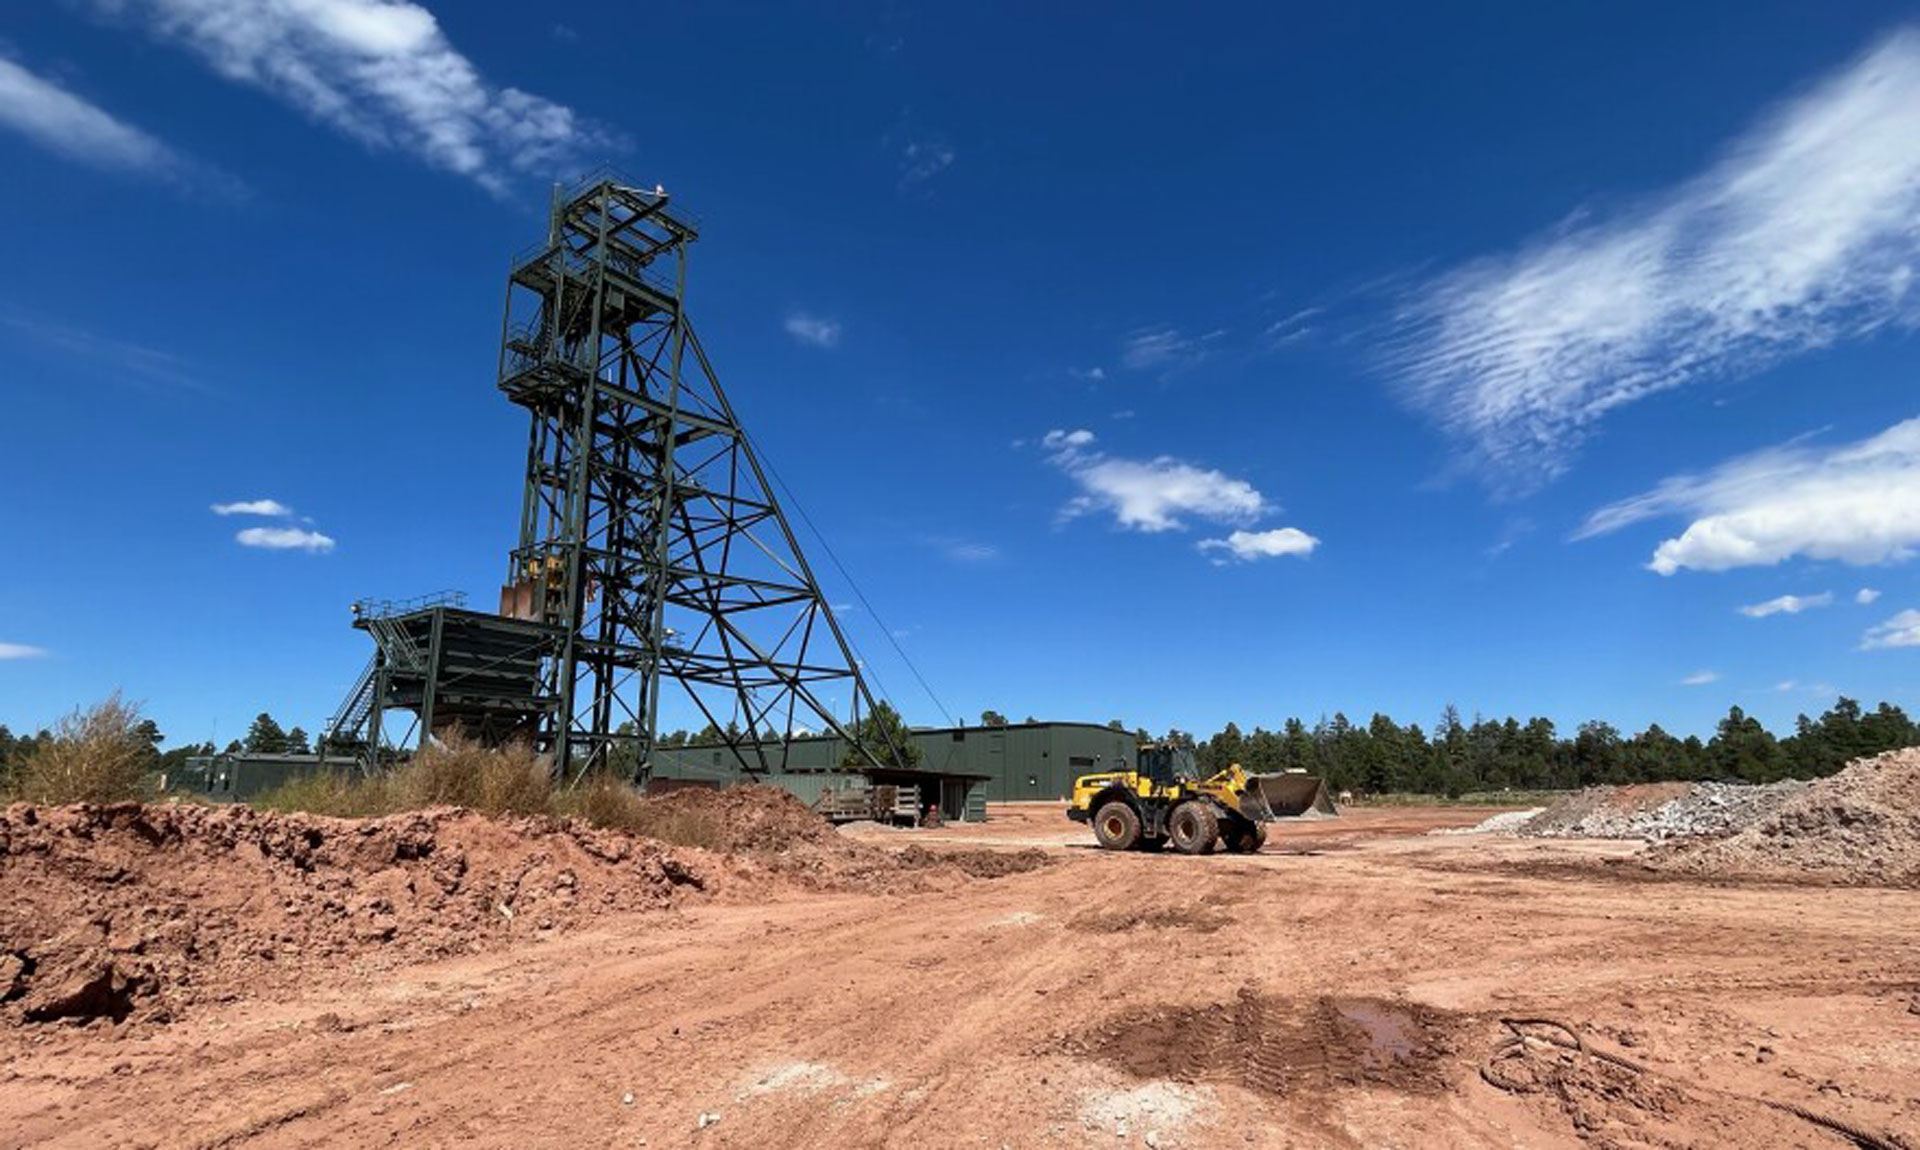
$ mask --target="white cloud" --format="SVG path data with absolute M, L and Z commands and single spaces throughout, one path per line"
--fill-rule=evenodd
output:
M 1786 693 L 1791 692 L 1796 689 L 1799 685 L 1796 680 L 1788 679 L 1776 683 L 1772 690 L 1778 693 Z
M 1855 593 L 1854 602 L 1860 605 L 1870 605 L 1878 599 L 1882 593 L 1878 590 L 1871 588 L 1862 588 Z
M 370 146 L 406 151 L 434 167 L 462 174 L 498 192 L 508 171 L 550 177 L 577 163 L 580 152 L 607 145 L 607 136 L 567 107 L 511 87 L 494 87 L 447 39 L 430 10 L 407 0 L 92 0 L 104 13 L 135 15 L 161 37 L 185 45 L 227 79 L 261 88 L 310 116 Z
M 1887 620 L 1868 629 L 1862 640 L 1861 647 L 1866 650 L 1920 647 L 1920 610 L 1908 609 L 1900 612 Z
M 1920 31 L 1904 29 L 1765 118 L 1699 175 L 1641 205 L 1597 220 L 1578 219 L 1521 251 L 1463 266 L 1422 286 L 1403 315 L 1402 345 L 1389 358 L 1411 404 L 1430 413 L 1464 445 L 1468 459 L 1500 487 L 1522 491 L 1563 473 L 1573 450 L 1613 408 L 1700 379 L 1751 371 L 1769 360 L 1920 319 L 1915 269 L 1920 257 L 1920 47 Z
M 986 563 L 998 558 L 1000 554 L 999 548 L 993 545 L 950 536 L 929 536 L 924 538 L 923 542 L 954 562 L 966 564 Z
M 40 146 L 68 158 L 97 167 L 153 175 L 180 174 L 188 165 L 172 149 L 151 135 L 123 121 L 50 80 L 0 56 L 0 125 L 22 134 Z
M 1711 684 L 1718 681 L 1721 677 L 1718 672 L 1711 670 L 1702 670 L 1686 676 L 1680 681 L 1681 685 L 1690 686 L 1701 686 Z
M 1120 527 L 1151 533 L 1184 528 L 1187 515 L 1226 525 L 1249 525 L 1271 506 L 1250 483 L 1164 455 L 1144 460 L 1113 457 L 1091 449 L 1096 437 L 1089 430 L 1050 430 L 1042 441 L 1051 462 L 1075 481 L 1084 492 L 1065 506 L 1061 516 L 1068 519 L 1097 510 L 1111 511 Z
M 1197 337 L 1187 336 L 1174 326 L 1156 325 L 1135 330 L 1123 338 L 1119 358 L 1121 366 L 1132 371 L 1156 371 L 1176 372 L 1196 366 L 1208 356 L 1211 344 L 1226 333 L 1222 330 L 1216 330 Z
M 10 308 L 0 307 L 0 324 L 18 331 L 44 345 L 106 367 L 114 380 L 145 390 L 154 390 L 152 384 L 198 392 L 212 390 L 197 378 L 189 364 L 176 355 L 157 349 L 104 336 L 95 332 L 68 326 Z
M 784 320 L 784 329 L 789 335 L 802 344 L 823 349 L 836 347 L 839 342 L 842 329 L 837 321 L 823 318 L 804 312 L 794 312 Z
M 39 658 L 46 656 L 49 652 L 42 648 L 24 644 L 0 642 L 0 660 L 13 660 Z
M 1071 378 L 1091 383 L 1103 382 L 1108 376 L 1103 367 L 1095 366 L 1090 368 L 1068 368 L 1067 373 Z
M 1774 564 L 1796 555 L 1859 565 L 1906 560 L 1920 543 L 1920 420 L 1912 418 L 1864 440 L 1826 448 L 1795 442 L 1734 458 L 1703 474 L 1669 477 L 1649 492 L 1601 508 L 1592 514 L 1574 537 L 1580 539 L 1608 533 L 1651 518 L 1677 515 L 1695 517 L 1683 533 L 1660 543 L 1647 566 L 1665 576 L 1684 568 L 1709 571 Z
M 258 499 L 214 504 L 209 508 L 217 516 L 250 515 L 277 517 L 288 517 L 294 514 L 291 508 L 272 499 Z
M 334 539 L 317 531 L 294 527 L 252 527 L 241 530 L 234 538 L 243 546 L 273 550 L 298 550 L 316 553 L 331 551 L 337 543 Z
M 951 144 L 939 137 L 909 139 L 903 146 L 900 156 L 900 184 L 903 189 L 909 189 L 931 179 L 952 165 L 957 157 L 957 152 Z
M 1325 309 L 1317 306 L 1303 309 L 1273 322 L 1263 330 L 1262 339 L 1268 347 L 1279 348 L 1299 341 L 1313 334 L 1316 328 L 1309 322 L 1322 314 Z
M 1202 552 L 1221 554 L 1214 562 L 1223 564 L 1227 557 L 1240 561 L 1292 555 L 1309 555 L 1318 545 L 1320 540 L 1295 528 L 1287 527 L 1256 532 L 1236 530 L 1225 538 L 1204 540 L 1197 545 Z
M 1778 614 L 1797 614 L 1810 609 L 1828 606 L 1833 602 L 1833 594 L 1825 592 L 1808 596 L 1784 595 L 1761 603 L 1737 607 L 1740 614 L 1753 618 L 1762 618 Z

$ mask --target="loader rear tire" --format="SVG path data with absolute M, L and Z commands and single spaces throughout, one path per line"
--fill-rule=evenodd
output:
M 1200 855 L 1210 852 L 1219 840 L 1218 817 L 1211 806 L 1202 801 L 1190 801 L 1179 804 L 1172 812 L 1168 823 L 1169 837 L 1176 850 L 1183 854 Z
M 1227 848 L 1230 852 L 1252 854 L 1261 850 L 1266 840 L 1267 832 L 1265 827 L 1256 822 L 1230 831 L 1226 837 Z
M 1103 805 L 1096 811 L 1093 823 L 1096 839 L 1100 847 L 1111 850 L 1126 850 L 1134 847 L 1140 838 L 1141 826 L 1138 814 L 1125 801 L 1113 800 Z

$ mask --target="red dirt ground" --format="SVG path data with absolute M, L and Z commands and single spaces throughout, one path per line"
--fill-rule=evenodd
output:
M 1633 844 L 1423 834 L 1428 828 L 1477 824 L 1486 809 L 1382 808 L 1281 828 L 1260 855 L 1195 857 L 1101 853 L 1055 808 L 1017 807 L 987 825 L 848 836 L 878 849 L 1044 850 L 1054 865 L 923 888 L 824 889 L 722 877 L 728 895 L 607 914 L 444 958 L 399 953 L 389 965 L 311 963 L 295 981 L 193 1002 L 167 1025 L 38 1023 L 0 1027 L 0 1142 L 76 1146 L 367 1145 L 620 1146 L 1845 1147 L 1838 1135 L 1751 1099 L 1774 1099 L 1844 1120 L 1920 1150 L 1920 970 L 1914 890 L 1826 889 L 1674 876 L 1634 881 Z M 1501 1017 L 1558 1018 L 1642 1070 L 1537 1042 L 1497 1068 L 1504 1090 L 1479 1073 L 1509 1034 Z

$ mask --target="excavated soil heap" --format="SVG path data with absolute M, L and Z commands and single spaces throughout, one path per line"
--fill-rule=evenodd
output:
M 962 879 L 989 879 L 1027 872 L 1049 864 L 1054 860 L 1041 850 L 931 849 L 916 844 L 893 850 L 853 841 L 788 791 L 774 786 L 749 785 L 723 788 L 686 788 L 647 798 L 641 830 L 677 842 L 691 843 L 737 856 L 778 875 L 815 887 L 889 893 L 918 893 Z
M 831 852 L 846 842 L 823 817 L 786 790 L 765 784 L 718 788 L 690 787 L 648 797 L 644 802 L 648 824 L 674 825 L 679 834 L 708 848 L 728 853 L 757 854 L 817 850 Z
M 359 821 L 247 809 L 129 804 L 48 808 L 14 805 L 0 815 L 0 1023 L 104 1019 L 164 1020 L 190 1002 L 251 992 L 320 966 L 368 966 L 475 950 L 609 913 L 657 910 L 702 893 L 723 872 L 713 861 L 625 834 L 549 819 L 494 819 L 450 808 Z
M 1645 862 L 1656 869 L 1703 875 L 1744 875 L 1812 880 L 1842 884 L 1920 887 L 1920 748 L 1910 748 L 1856 761 L 1834 776 L 1812 783 L 1772 812 L 1725 837 L 1709 841 L 1677 841 L 1651 850 Z

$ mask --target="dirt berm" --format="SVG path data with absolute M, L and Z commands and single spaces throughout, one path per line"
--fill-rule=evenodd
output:
M 190 805 L 10 806 L 0 815 L 0 1025 L 73 1021 L 162 1022 L 195 1002 L 267 995 L 325 966 L 332 973 L 365 973 L 570 929 L 604 915 L 663 911 L 691 900 L 767 899 L 798 887 L 902 892 L 924 890 L 996 872 L 954 852 L 917 852 L 915 858 L 847 841 L 784 790 L 750 787 L 685 793 L 641 804 L 656 832 L 717 849 L 672 846 L 641 835 L 545 817 L 490 817 L 453 807 L 358 820 Z M 1031 869 L 1015 861 L 998 871 Z

